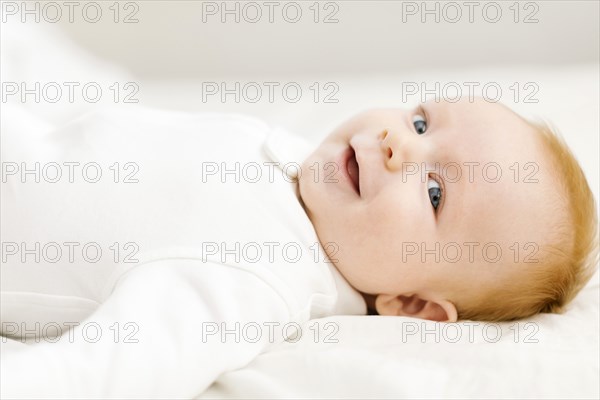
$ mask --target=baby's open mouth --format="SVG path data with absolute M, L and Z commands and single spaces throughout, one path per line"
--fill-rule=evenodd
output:
M 354 149 L 350 146 L 350 154 L 347 161 L 346 166 L 347 171 L 350 178 L 352 182 L 354 188 L 358 195 L 360 195 L 359 174 L 359 165 L 356 159 L 356 155 Z

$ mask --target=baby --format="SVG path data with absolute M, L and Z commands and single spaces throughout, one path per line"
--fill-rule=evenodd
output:
M 224 372 L 243 367 L 272 344 L 272 338 L 294 334 L 284 327 L 331 315 L 372 313 L 446 321 L 469 319 L 500 321 L 526 317 L 539 312 L 558 312 L 592 276 L 597 262 L 596 215 L 593 197 L 578 164 L 563 142 L 542 125 L 531 124 L 499 104 L 464 100 L 457 103 L 425 103 L 414 110 L 382 109 L 367 111 L 342 124 L 310 155 L 299 138 L 250 118 L 217 114 L 196 115 L 148 110 L 98 114 L 80 118 L 50 134 L 36 147 L 12 133 L 3 144 L 2 239 L 2 335 L 20 339 L 40 333 L 50 338 L 1 357 L 2 397 L 194 397 L 203 391 Z M 45 161 L 75 167 L 91 160 L 111 179 L 80 180 L 33 184 L 11 180 L 19 165 L 6 160 Z M 79 264 L 55 254 L 61 242 L 74 249 L 73 236 L 89 251 Z M 239 325 L 266 330 L 251 340 L 239 339 Z M 33 243 L 44 244 L 41 260 Z M 104 334 L 90 339 L 89 327 Z M 288 168 L 296 160 L 300 168 Z
M 330 183 L 303 175 L 299 182 L 302 201 L 322 243 L 333 242 L 339 244 L 336 266 L 353 287 L 363 293 L 371 309 L 381 315 L 397 315 L 444 321 L 463 319 L 498 321 L 527 317 L 539 312 L 558 312 L 567 304 L 594 273 L 598 255 L 596 210 L 592 194 L 577 162 L 563 141 L 544 125 L 528 122 L 504 106 L 478 99 L 474 102 L 429 102 L 409 111 L 397 109 L 375 109 L 357 115 L 335 130 L 304 163 L 305 170 L 317 162 L 326 169 L 339 168 L 339 182 Z

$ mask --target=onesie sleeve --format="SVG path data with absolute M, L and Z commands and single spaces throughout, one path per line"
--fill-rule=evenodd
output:
M 291 320 L 289 307 L 276 290 L 252 272 L 232 267 L 195 260 L 182 259 L 157 261 L 134 268 L 121 278 L 110 296 L 92 315 L 67 332 L 55 344 L 42 340 L 21 350 L 3 355 L 1 359 L 1 398 L 193 398 L 203 391 L 222 373 L 245 366 L 271 343 L 282 340 L 282 334 L 274 333 Z

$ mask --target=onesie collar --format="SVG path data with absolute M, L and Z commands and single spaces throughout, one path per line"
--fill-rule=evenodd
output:
M 286 129 L 276 126 L 269 133 L 265 141 L 263 148 L 268 157 L 287 175 L 290 180 L 295 180 L 301 171 L 300 167 L 305 159 L 309 156 L 311 148 L 309 144 L 302 138 L 289 132 Z

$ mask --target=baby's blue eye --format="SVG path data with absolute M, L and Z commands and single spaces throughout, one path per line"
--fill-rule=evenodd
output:
M 436 211 L 442 199 L 442 190 L 439 184 L 435 179 L 429 178 L 428 181 L 428 192 L 431 204 Z
M 424 117 L 420 115 L 417 115 L 413 116 L 413 124 L 417 133 L 420 135 L 425 133 L 427 129 L 427 124 Z

